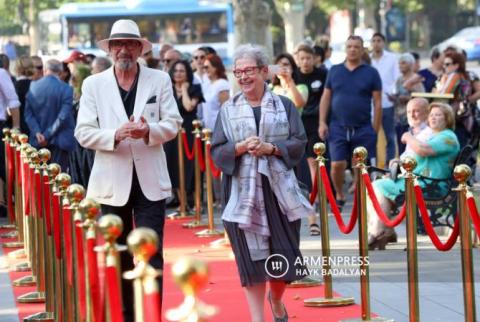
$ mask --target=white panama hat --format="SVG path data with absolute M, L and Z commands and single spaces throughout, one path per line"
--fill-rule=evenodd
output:
M 97 46 L 101 49 L 108 53 L 109 53 L 109 42 L 112 40 L 120 40 L 124 39 L 127 40 L 136 40 L 142 43 L 142 55 L 152 50 L 152 44 L 148 40 L 141 38 L 139 29 L 137 24 L 132 20 L 125 19 L 121 19 L 116 21 L 112 26 L 110 37 L 106 39 L 101 40 L 97 42 Z

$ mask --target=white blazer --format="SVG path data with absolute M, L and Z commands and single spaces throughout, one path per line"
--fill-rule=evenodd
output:
M 151 201 L 155 201 L 165 199 L 171 195 L 171 184 L 167 168 L 165 155 L 162 144 L 174 138 L 177 134 L 182 122 L 173 93 L 170 77 L 167 73 L 140 65 L 140 70 L 133 114 L 135 121 L 139 120 L 140 116 L 144 116 L 150 128 L 148 145 L 141 139 L 127 139 L 114 146 L 114 139 L 116 130 L 129 121 L 122 101 L 112 67 L 101 73 L 90 76 L 83 82 L 82 93 L 75 132 L 75 136 L 81 146 L 97 151 L 87 190 L 87 197 L 92 198 L 102 204 L 114 206 L 122 206 L 126 204 L 130 195 L 133 169 L 134 164 L 143 194 Z

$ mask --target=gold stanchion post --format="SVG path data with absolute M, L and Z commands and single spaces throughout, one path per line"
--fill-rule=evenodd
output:
M 21 165 L 22 181 L 22 198 L 24 202 L 22 209 L 23 215 L 25 219 L 24 226 L 24 242 L 25 246 L 23 250 L 18 250 L 18 253 L 13 252 L 9 254 L 9 257 L 18 258 L 26 257 L 31 269 L 31 274 L 16 280 L 11 283 L 15 286 L 34 286 L 37 282 L 37 268 L 38 263 L 36 257 L 36 236 L 34 228 L 33 210 L 32 201 L 32 179 L 30 167 L 32 153 L 36 153 L 36 149 L 25 143 L 23 150 Z M 26 207 L 28 197 L 30 209 Z M 23 141 L 26 136 L 19 138 Z M 27 187 L 27 180 L 29 183 L 29 187 Z
M 209 163 L 209 154 L 210 140 L 212 132 L 210 129 L 205 128 L 202 132 L 203 134 L 203 139 L 205 142 L 204 154 L 205 162 L 205 170 L 207 193 L 207 199 L 208 221 L 208 228 L 196 233 L 196 236 L 201 237 L 211 237 L 220 236 L 224 234 L 224 232 L 215 229 L 214 217 L 213 200 L 212 170 Z
M 85 267 L 86 295 L 86 322 L 99 322 L 95 315 L 97 311 L 102 309 L 97 301 L 97 298 L 93 298 L 99 296 L 99 287 L 98 276 L 91 276 L 97 273 L 90 271 L 88 249 L 88 244 L 93 244 L 92 249 L 96 243 L 96 228 L 97 226 L 96 219 L 100 212 L 100 204 L 89 198 L 84 198 L 79 205 L 79 210 L 85 219 L 82 226 L 85 232 L 85 237 L 87 248 L 85 252 L 86 254 L 87 263 Z M 96 279 L 95 283 L 91 282 L 91 278 Z M 96 253 L 94 255 L 96 259 Z
M 201 121 L 197 120 L 193 120 L 192 124 L 194 128 L 193 133 L 195 138 L 194 141 L 195 168 L 195 219 L 188 223 L 183 224 L 183 227 L 188 228 L 192 228 L 207 227 L 207 223 L 201 221 L 202 207 L 202 181 L 200 165 L 200 148 L 198 144 L 197 145 L 197 140 L 201 139 L 201 131 L 200 129 L 201 125 Z
M 70 206 L 69 208 L 71 212 L 70 214 L 72 217 L 70 221 L 71 240 L 72 244 L 67 247 L 70 247 L 72 252 L 73 276 L 72 284 L 73 288 L 73 301 L 75 305 L 75 317 L 77 322 L 82 322 L 81 303 L 82 299 L 80 299 L 81 293 L 80 289 L 81 285 L 80 279 L 84 279 L 84 276 L 79 276 L 80 269 L 84 269 L 84 262 L 82 268 L 79 267 L 79 260 L 78 256 L 84 256 L 84 254 L 78 254 L 77 249 L 78 243 L 83 243 L 83 237 L 79 240 L 77 240 L 76 225 L 81 223 L 83 218 L 81 213 L 79 210 L 79 203 L 85 198 L 85 190 L 83 186 L 79 184 L 71 184 L 67 189 L 67 195 L 69 200 Z
M 123 221 L 119 216 L 112 214 L 103 214 L 98 221 L 98 228 L 105 240 L 105 244 L 96 248 L 105 253 L 105 261 L 106 271 L 105 275 L 108 275 L 109 268 L 114 268 L 117 274 L 115 278 L 115 283 L 109 283 L 113 281 L 105 282 L 105 302 L 107 322 L 116 322 L 115 316 L 112 314 L 118 314 L 119 309 L 121 313 L 122 303 L 121 295 L 122 293 L 120 279 L 121 278 L 120 274 L 121 270 L 119 256 L 119 252 L 127 249 L 126 245 L 120 245 L 116 244 L 116 241 L 123 231 Z M 114 288 L 112 292 L 119 297 L 113 298 L 109 298 L 109 289 Z M 108 280 L 108 276 L 106 276 L 106 280 Z
M 472 171 L 467 165 L 462 164 L 455 167 L 454 172 L 454 178 L 460 184 L 454 189 L 458 194 L 457 203 L 458 201 L 458 211 L 460 230 L 461 251 L 462 267 L 463 294 L 464 298 L 464 322 L 476 321 L 475 290 L 472 250 L 471 223 L 467 205 L 467 196 L 471 196 L 472 194 L 467 184 L 467 182 L 471 175 Z
M 181 128 L 178 134 L 177 140 L 178 158 L 179 182 L 179 202 L 180 200 L 179 210 L 173 213 L 168 215 L 168 219 L 182 219 L 192 217 L 193 213 L 188 210 L 187 200 L 186 196 L 185 177 L 185 163 L 183 147 L 183 133 L 185 133 L 185 129 Z
M 127 240 L 128 248 L 136 260 L 136 267 L 131 271 L 125 272 L 123 276 L 126 279 L 134 281 L 135 313 L 135 322 L 146 322 L 145 310 L 144 295 L 146 293 L 158 292 L 158 282 L 156 278 L 162 274 L 160 270 L 153 268 L 149 263 L 150 258 L 157 253 L 158 245 L 158 237 L 155 231 L 149 228 L 141 227 L 134 230 L 128 235 Z M 158 306 L 160 309 L 160 302 L 158 302 Z
M 405 200 L 406 208 L 407 248 L 408 289 L 409 295 L 409 316 L 411 322 L 420 321 L 419 306 L 418 275 L 418 265 L 417 242 L 417 221 L 416 202 L 414 190 L 414 184 L 415 176 L 413 172 L 417 164 L 416 160 L 411 157 L 402 158 L 402 167 L 406 170 L 405 179 Z
M 329 226 L 328 222 L 327 199 L 325 189 L 320 176 L 320 167 L 324 165 L 326 159 L 322 156 L 325 152 L 326 148 L 324 143 L 316 143 L 314 146 L 314 152 L 317 156 L 316 160 L 317 162 L 317 168 L 316 172 L 318 188 L 317 196 L 320 207 L 319 211 L 320 217 L 320 222 L 322 245 L 322 258 L 327 259 L 322 261 L 322 271 L 329 272 L 331 269 L 330 260 L 330 249 Z M 354 299 L 350 297 L 346 298 L 340 297 L 334 297 L 333 293 L 332 278 L 331 274 L 326 274 L 324 277 L 324 298 L 312 298 L 304 300 L 304 305 L 307 306 L 319 307 L 332 306 L 344 306 L 354 304 Z
M 169 321 L 175 321 L 186 322 L 190 321 L 205 322 L 212 317 L 217 314 L 218 310 L 216 307 L 203 303 L 198 297 L 198 292 L 207 284 L 209 275 L 207 263 L 191 258 L 182 258 L 172 266 L 172 274 L 176 283 L 181 289 L 185 297 L 184 302 L 176 308 L 170 309 L 166 312 L 166 319 Z
M 361 259 L 360 268 L 361 306 L 361 318 L 342 320 L 343 322 L 378 321 L 385 321 L 392 322 L 395 320 L 382 317 L 371 317 L 370 298 L 369 271 L 368 261 L 366 260 L 368 257 L 368 225 L 366 209 L 366 201 L 367 195 L 365 184 L 363 180 L 362 174 L 366 172 L 366 167 L 365 163 L 367 159 L 368 153 L 364 147 L 358 147 L 354 149 L 353 156 L 357 181 L 356 185 L 357 201 L 358 206 L 357 210 L 358 220 L 359 242 L 359 255 Z
M 38 258 L 39 265 L 38 278 L 38 292 L 30 293 L 29 300 L 36 297 L 45 297 L 45 311 L 34 314 L 24 318 L 24 322 L 43 321 L 54 321 L 54 280 L 52 266 L 52 260 L 47 241 L 48 238 L 46 228 L 46 206 L 43 202 L 43 177 L 47 168 L 47 164 L 51 155 L 49 150 L 41 148 L 38 152 L 38 161 L 34 159 L 36 167 L 35 172 L 35 211 L 35 220 L 37 224 Z M 19 302 L 26 299 L 18 298 Z

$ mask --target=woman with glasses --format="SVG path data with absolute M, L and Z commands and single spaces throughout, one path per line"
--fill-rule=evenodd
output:
M 205 72 L 203 68 L 203 66 L 207 53 L 201 48 L 199 48 L 193 52 L 191 67 L 194 72 L 194 78 L 196 81 L 196 83 L 203 84 L 206 80 L 208 83 L 208 77 Z
M 265 84 L 268 74 L 268 57 L 263 49 L 248 44 L 237 47 L 234 57 L 234 68 L 233 73 L 240 87 L 241 91 L 222 105 L 213 133 L 211 152 L 213 160 L 223 170 L 222 186 L 223 220 L 235 257 L 242 287 L 244 287 L 252 322 L 265 322 L 264 306 L 267 281 L 269 285 L 268 299 L 275 322 L 288 322 L 288 315 L 282 299 L 287 283 L 301 279 L 305 276 L 299 248 L 299 239 L 301 219 L 313 214 L 313 209 L 301 192 L 293 169 L 303 157 L 307 140 L 303 125 L 294 105 L 288 98 L 272 93 Z
M 193 84 L 194 78 L 192 69 L 187 61 L 182 60 L 174 63 L 169 73 L 172 80 L 173 90 L 173 94 L 177 104 L 180 114 L 183 119 L 183 127 L 186 133 L 188 145 L 192 148 L 194 140 L 192 122 L 196 119 L 198 104 L 204 101 L 201 86 L 198 84 Z M 165 148 L 167 156 L 167 164 L 172 184 L 173 189 L 179 189 L 178 163 L 177 144 L 177 139 L 165 143 Z M 185 178 L 187 198 L 189 205 L 193 206 L 194 178 L 194 162 L 189 160 L 185 156 Z
M 468 98 L 472 92 L 472 87 L 469 74 L 466 70 L 466 61 L 464 56 L 460 53 L 452 51 L 448 51 L 445 55 L 443 66 L 444 72 L 436 86 L 435 92 L 442 94 L 452 94 L 455 96 L 451 101 L 451 105 L 454 111 L 456 122 L 455 132 L 459 140 L 461 147 L 465 146 L 470 138 L 470 127 L 473 120 L 468 109 Z
M 204 96 L 205 101 L 202 106 L 203 122 L 204 122 L 203 126 L 210 129 L 214 128 L 216 119 L 221 106 L 225 102 L 229 99 L 230 93 L 230 85 L 227 78 L 225 68 L 221 59 L 218 55 L 212 54 L 206 55 L 206 57 L 202 67 L 210 82 L 211 83 L 203 88 Z
M 279 68 L 272 80 L 272 89 L 275 94 L 286 96 L 294 103 L 300 114 L 308 98 L 308 87 L 304 84 L 297 84 L 296 75 L 297 66 L 292 55 L 286 53 L 282 53 L 275 58 L 275 63 Z

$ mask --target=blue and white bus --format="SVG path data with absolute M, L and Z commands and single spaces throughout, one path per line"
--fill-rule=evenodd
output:
M 132 0 L 128 1 L 84 3 L 70 3 L 62 5 L 58 10 L 42 12 L 40 16 L 40 28 L 41 50 L 46 54 L 61 54 L 75 49 L 88 53 L 99 53 L 96 42 L 109 36 L 112 24 L 119 19 L 131 19 L 137 22 L 142 35 L 154 44 L 154 50 L 158 50 L 159 45 L 163 43 L 169 43 L 182 52 L 190 52 L 201 46 L 210 46 L 216 49 L 219 55 L 228 63 L 232 55 L 234 43 L 233 26 L 233 17 L 231 5 L 224 2 L 216 1 L 186 0 Z

